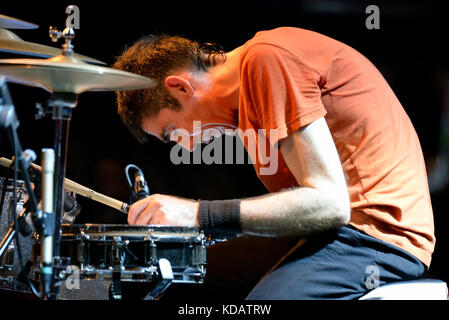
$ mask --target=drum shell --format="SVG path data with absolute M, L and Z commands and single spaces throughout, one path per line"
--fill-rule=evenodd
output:
M 106 279 L 110 278 L 113 269 L 117 267 L 117 260 L 114 256 L 116 251 L 120 251 L 120 267 L 122 271 L 122 280 L 127 281 L 139 280 L 146 281 L 151 281 L 156 270 L 159 259 L 164 258 L 170 261 L 174 276 L 174 281 L 185 282 L 191 282 L 190 275 L 196 275 L 192 278 L 198 278 L 197 282 L 201 282 L 205 276 L 206 254 L 204 235 L 194 228 L 155 226 L 145 226 L 139 227 L 124 225 L 62 225 L 60 249 L 60 257 L 70 265 L 79 267 L 81 277 L 88 278 L 99 278 Z M 37 263 L 39 259 L 39 240 L 37 239 L 34 251 L 34 259 Z

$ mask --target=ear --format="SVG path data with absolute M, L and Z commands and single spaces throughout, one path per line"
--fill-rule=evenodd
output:
M 180 76 L 177 76 L 173 75 L 171 76 L 167 76 L 164 81 L 165 86 L 166 88 L 172 96 L 179 99 L 180 98 L 189 98 L 193 96 L 195 92 L 194 88 L 192 86 L 189 81 L 184 78 Z

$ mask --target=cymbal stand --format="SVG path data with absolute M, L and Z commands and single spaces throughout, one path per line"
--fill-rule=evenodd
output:
M 52 238 L 52 245 L 53 269 L 45 268 L 46 272 L 42 272 L 42 286 L 48 290 L 49 277 L 48 274 L 52 270 L 51 287 L 49 297 L 51 299 L 56 299 L 59 289 L 60 282 L 64 280 L 66 265 L 60 256 L 61 227 L 64 205 L 64 183 L 66 168 L 69 132 L 72 113 L 72 109 L 75 108 L 78 102 L 78 95 L 70 93 L 62 93 L 54 92 L 47 103 L 47 108 L 50 109 L 54 123 L 54 160 L 53 203 L 52 228 L 52 235 L 46 232 L 43 236 L 41 241 L 50 241 Z M 42 268 L 49 266 L 47 258 Z M 43 250 L 41 254 L 41 259 L 44 259 Z M 49 256 L 48 250 L 46 256 Z
M 64 193 L 64 183 L 67 159 L 68 142 L 69 134 L 70 122 L 72 114 L 72 109 L 76 107 L 78 102 L 78 95 L 70 92 L 53 92 L 47 104 L 52 110 L 52 118 L 55 124 L 54 145 L 55 157 L 54 180 L 54 207 L 55 218 L 54 222 L 53 253 L 56 268 L 64 268 L 60 255 L 61 225 L 63 213 Z M 66 27 L 62 33 L 55 28 L 50 27 L 49 34 L 53 42 L 57 42 L 62 37 L 66 40 L 62 47 L 62 55 L 69 56 L 73 56 L 73 46 L 71 42 L 75 36 L 74 28 Z M 59 287 L 55 284 L 54 288 L 56 295 Z M 63 277 L 59 279 L 55 278 L 55 282 L 62 281 Z M 59 278 L 59 271 L 54 275 Z
M 69 93 L 53 93 L 47 105 L 52 108 L 52 118 L 55 124 L 54 143 L 55 159 L 54 182 L 54 202 L 55 224 L 53 246 L 53 255 L 57 266 L 60 259 L 60 244 L 61 222 L 63 212 L 64 194 L 64 181 L 66 168 L 67 158 L 68 142 L 70 123 L 73 108 L 77 106 L 77 95 Z

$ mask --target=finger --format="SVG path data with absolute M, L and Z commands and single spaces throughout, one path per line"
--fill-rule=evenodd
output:
M 138 217 L 147 207 L 154 197 L 150 195 L 150 197 L 140 200 L 131 205 L 131 206 L 128 213 L 128 223 L 132 225 L 133 224 L 135 224 L 135 222 Z
M 128 215 L 128 223 L 131 225 L 135 225 L 137 220 L 141 214 L 147 210 L 151 209 L 151 205 L 150 203 L 146 203 L 146 207 L 140 210 L 136 210 L 141 208 L 131 206 Z
M 148 224 L 155 225 L 167 225 L 167 222 L 165 213 L 160 209 L 159 209 L 155 211 L 151 217 L 150 222 L 149 220 Z
M 157 204 L 157 203 L 153 205 L 148 207 L 142 212 L 136 220 L 135 225 L 149 225 L 155 213 L 161 208 L 161 204 Z

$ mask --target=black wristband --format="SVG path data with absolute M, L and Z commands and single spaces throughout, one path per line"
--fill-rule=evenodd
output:
M 215 201 L 200 200 L 199 207 L 199 214 L 198 212 L 200 228 L 207 233 L 232 233 L 236 234 L 241 232 L 240 215 L 240 199 L 233 199 L 231 200 L 213 200 Z

